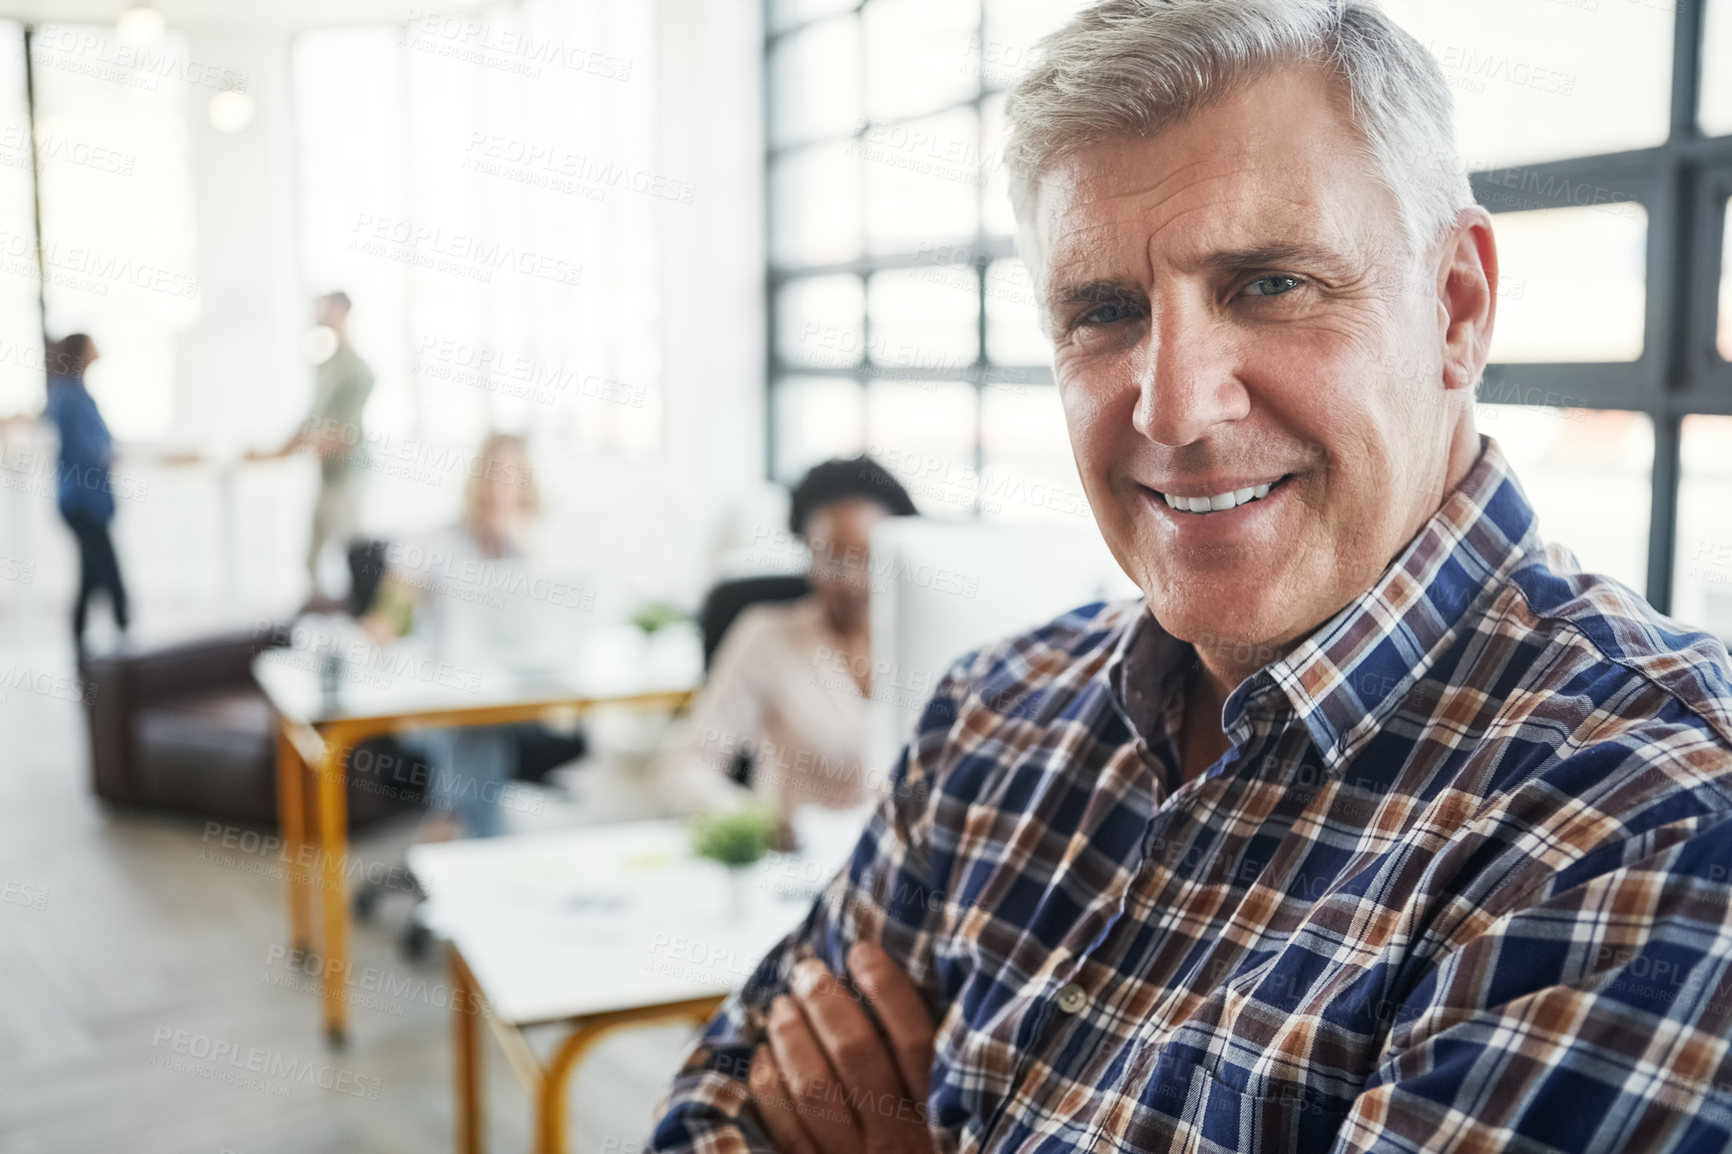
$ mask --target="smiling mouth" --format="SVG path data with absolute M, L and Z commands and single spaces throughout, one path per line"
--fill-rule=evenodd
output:
M 1291 478 L 1293 474 L 1287 474 L 1273 482 L 1229 491 L 1216 495 L 1192 497 L 1176 496 L 1150 489 L 1170 507 L 1179 512 L 1201 515 L 1226 511 L 1263 499 Z

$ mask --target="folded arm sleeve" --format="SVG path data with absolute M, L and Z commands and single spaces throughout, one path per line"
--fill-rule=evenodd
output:
M 793 966 L 803 958 L 817 957 L 835 973 L 844 974 L 846 953 L 856 940 L 877 942 L 921 990 L 935 1021 L 939 1016 L 931 950 L 943 903 L 927 857 L 936 789 L 932 782 L 963 697 L 963 662 L 959 662 L 939 684 L 893 769 L 891 790 L 875 811 L 847 866 L 833 878 L 800 926 L 766 956 L 740 991 L 728 998 L 689 1053 L 662 1108 L 649 1148 L 659 1151 L 736 1152 L 773 1150 L 750 1100 L 746 1077 L 755 1046 L 764 1038 L 768 1007 L 775 997 L 787 991 Z
M 1732 866 L 1732 819 L 1715 814 L 1695 816 L 1595 850 L 1547 881 L 1446 959 L 1398 1009 L 1389 1048 L 1336 1134 L 1335 1152 L 1433 1152 L 1468 1150 L 1685 1152 L 1732 1149 L 1732 917 L 1728 917 L 1728 871 Z

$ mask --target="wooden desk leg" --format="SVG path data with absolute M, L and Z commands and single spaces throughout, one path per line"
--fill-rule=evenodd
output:
M 343 996 L 348 967 L 348 894 L 347 879 L 348 857 L 345 777 L 347 755 L 350 745 L 346 735 L 336 726 L 326 737 L 324 755 L 318 769 L 316 785 L 324 915 L 323 998 L 324 1021 L 328 1043 L 341 1048 L 346 1042 L 347 1008 Z
M 276 741 L 276 768 L 278 792 L 279 827 L 287 860 L 286 876 L 292 965 L 299 967 L 303 965 L 310 949 L 311 941 L 309 907 L 311 897 L 300 861 L 306 841 L 305 808 L 305 765 L 279 718 Z
M 545 1069 L 539 1092 L 538 1115 L 537 1154 L 566 1154 L 566 1108 L 567 1085 L 572 1072 L 586 1053 L 610 1028 L 605 1024 L 589 1024 L 578 1027 L 561 1046 Z
M 478 1035 L 479 1002 L 473 980 L 455 945 L 450 945 L 448 955 L 452 989 L 455 1090 L 455 1129 L 457 1154 L 481 1154 L 483 1149 L 482 1128 L 481 1058 Z
M 621 1029 L 673 1020 L 690 1019 L 701 1025 L 708 1020 L 723 999 L 713 998 L 670 1008 L 656 1008 L 645 1011 L 620 1011 L 599 1016 L 580 1024 L 564 1042 L 544 1069 L 539 1089 L 537 1154 L 565 1154 L 567 1133 L 566 1101 L 567 1085 L 573 1071 L 589 1050 L 607 1034 Z

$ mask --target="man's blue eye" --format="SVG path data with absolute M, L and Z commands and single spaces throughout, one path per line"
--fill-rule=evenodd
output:
M 1273 275 L 1256 279 L 1247 285 L 1247 291 L 1256 296 L 1275 296 L 1284 294 L 1302 283 L 1299 278 L 1288 275 Z
M 1091 324 L 1110 324 L 1126 318 L 1131 312 L 1128 306 L 1121 304 L 1102 305 L 1084 315 L 1083 322 Z

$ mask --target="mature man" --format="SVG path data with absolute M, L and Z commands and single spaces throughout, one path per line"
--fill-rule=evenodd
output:
M 1722 1150 L 1732 1139 L 1732 676 L 1726 651 L 1546 544 L 1498 446 L 1474 431 L 1472 401 L 1492 337 L 1498 269 L 1492 231 L 1453 157 L 1449 97 L 1437 65 L 1416 42 L 1361 0 L 1107 0 L 1045 43 L 1043 61 L 1010 98 L 1012 172 L 1022 244 L 1040 290 L 1073 448 L 1097 522 L 1144 600 L 1087 607 L 954 664 L 895 768 L 897 789 L 813 912 L 711 1024 L 678 1079 L 654 1142 L 665 1150 Z
M 319 458 L 320 484 L 315 504 L 306 562 L 315 601 L 319 597 L 318 574 L 320 559 L 328 542 L 346 543 L 356 532 L 358 496 L 353 477 L 356 467 L 365 461 L 364 409 L 376 381 L 373 372 L 350 344 L 347 326 L 352 303 L 346 293 L 337 290 L 316 299 L 315 324 L 331 341 L 317 364 L 314 401 L 307 417 L 293 435 L 275 452 L 254 454 L 255 459 L 283 457 L 305 448 Z

